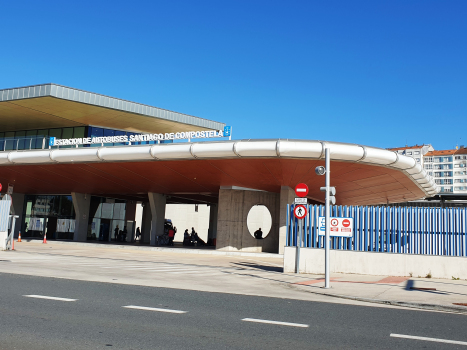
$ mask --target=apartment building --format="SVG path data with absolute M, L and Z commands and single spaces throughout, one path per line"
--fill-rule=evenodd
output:
M 434 178 L 440 193 L 465 194 L 467 195 L 467 150 L 464 146 L 456 147 L 456 149 L 446 150 L 434 150 L 431 144 L 426 145 L 419 145 L 394 148 L 388 149 L 404 155 L 410 156 L 420 163 L 427 173 Z
M 412 157 L 423 167 L 424 167 L 424 155 L 430 152 L 434 151 L 434 149 L 431 144 L 426 144 L 428 145 L 423 144 L 423 145 L 408 146 L 396 148 L 389 148 L 388 150 L 394 151 L 400 154 Z

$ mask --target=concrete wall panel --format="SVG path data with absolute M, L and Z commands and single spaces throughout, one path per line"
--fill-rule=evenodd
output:
M 331 250 L 330 259 L 330 268 L 331 272 L 389 276 L 405 276 L 424 277 L 430 273 L 433 278 L 445 278 L 450 279 L 454 276 L 463 279 L 467 279 L 467 259 L 463 257 L 435 256 L 427 255 L 363 252 L 336 250 Z M 300 251 L 300 273 L 307 273 L 324 274 L 324 249 L 308 248 L 302 248 Z M 295 272 L 295 259 L 296 247 L 286 247 L 284 253 L 284 272 Z
M 216 248 L 220 250 L 234 251 L 265 252 L 277 253 L 279 240 L 279 194 L 275 193 L 260 191 L 221 189 L 219 193 L 218 222 L 218 227 Z M 247 226 L 247 217 L 250 210 L 253 206 L 259 204 L 266 205 L 272 216 L 272 225 L 271 230 L 267 237 L 261 240 L 255 239 L 250 233 Z

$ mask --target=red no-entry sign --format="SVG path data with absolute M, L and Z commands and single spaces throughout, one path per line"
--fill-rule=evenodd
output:
M 2 186 L 0 182 L 0 192 L 2 190 Z
M 307 210 L 305 206 L 301 205 L 296 205 L 294 208 L 294 216 L 298 219 L 302 219 L 306 216 L 307 212 Z
M 309 191 L 309 189 L 307 185 L 303 183 L 299 183 L 295 188 L 295 192 L 298 197 L 306 197 Z

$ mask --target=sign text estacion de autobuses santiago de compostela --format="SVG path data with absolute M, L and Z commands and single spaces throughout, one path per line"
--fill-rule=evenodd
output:
M 230 129 L 226 129 L 228 130 L 198 131 L 170 133 L 148 134 L 124 135 L 115 136 L 93 137 L 82 138 L 62 139 L 58 139 L 54 137 L 50 137 L 49 144 L 50 146 L 77 145 L 107 143 L 116 143 L 152 141 L 158 141 L 182 139 L 203 138 L 210 138 L 230 136 Z

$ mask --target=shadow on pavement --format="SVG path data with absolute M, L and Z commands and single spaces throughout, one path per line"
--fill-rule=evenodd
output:
M 233 265 L 239 265 L 244 267 L 248 267 L 262 270 L 266 271 L 277 272 L 283 272 L 283 267 L 270 266 L 266 265 L 261 265 L 253 263 L 241 262 L 239 263 L 233 263 Z

